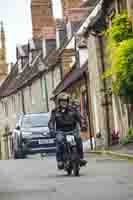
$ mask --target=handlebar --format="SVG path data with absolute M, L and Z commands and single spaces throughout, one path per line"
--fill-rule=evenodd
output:
M 57 134 L 68 135 L 72 135 L 78 131 L 76 130 L 72 130 L 74 131 L 66 131 L 68 132 L 62 131 L 53 131 L 53 132 L 56 136 Z

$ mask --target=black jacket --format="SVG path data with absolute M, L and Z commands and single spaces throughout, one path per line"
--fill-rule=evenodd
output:
M 79 112 L 78 112 L 70 106 L 68 107 L 63 111 L 60 107 L 56 108 L 52 111 L 51 116 L 49 123 L 49 128 L 54 131 L 54 130 L 59 131 L 57 130 L 64 131 L 72 131 L 77 128 L 77 124 L 78 122 L 81 126 L 81 120 Z

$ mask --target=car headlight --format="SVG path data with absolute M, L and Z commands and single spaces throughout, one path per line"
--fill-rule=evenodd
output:
M 43 132 L 42 135 L 44 136 L 48 136 L 49 134 L 48 130 L 47 132 Z
M 26 137 L 30 137 L 32 134 L 32 132 L 22 132 L 22 136 L 28 138 Z

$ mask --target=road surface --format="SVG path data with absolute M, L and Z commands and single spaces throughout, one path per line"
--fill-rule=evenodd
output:
M 133 200 L 133 163 L 129 163 L 124 160 L 114 160 L 110 158 L 106 157 L 92 157 L 92 156 L 88 159 L 88 163 L 87 167 L 82 169 L 80 177 L 67 177 L 64 172 L 58 172 L 56 169 L 56 165 L 55 158 L 53 157 L 44 158 L 44 160 L 40 160 L 40 158 L 32 158 L 21 160 L 0 161 L 0 200 L 72 200 L 70 199 L 77 200 Z

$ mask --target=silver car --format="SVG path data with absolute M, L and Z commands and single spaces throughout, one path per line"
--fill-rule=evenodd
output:
M 48 123 L 50 118 L 50 113 L 29 113 L 31 114 L 26 114 L 20 117 L 19 122 L 17 125 L 16 129 L 13 132 L 13 145 L 14 151 L 13 149 L 14 154 L 14 158 L 25 158 L 28 154 L 45 153 L 52 153 L 56 151 L 56 138 L 52 136 L 51 135 L 48 127 Z

